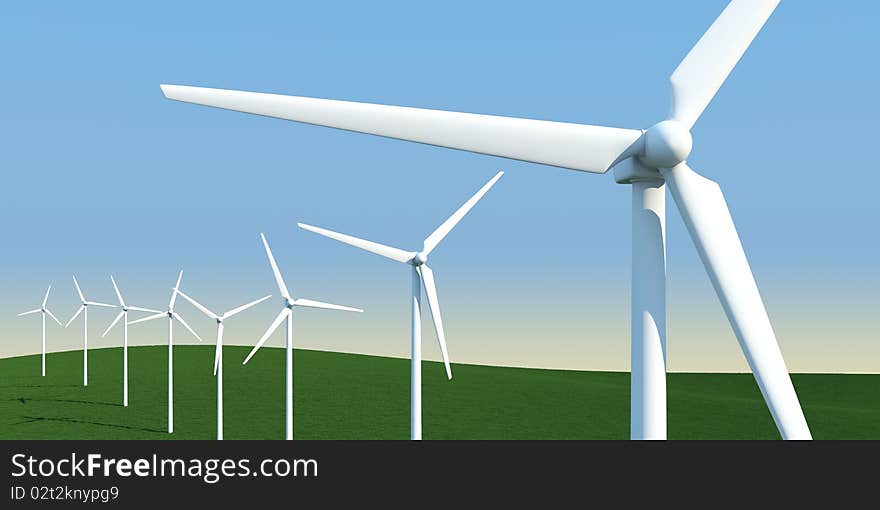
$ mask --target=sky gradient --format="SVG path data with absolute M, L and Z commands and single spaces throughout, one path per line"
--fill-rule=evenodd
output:
M 254 344 L 281 306 L 258 236 L 265 232 L 294 295 L 365 308 L 364 315 L 305 310 L 296 317 L 295 332 L 299 347 L 398 356 L 409 355 L 408 268 L 295 228 L 298 220 L 411 250 L 500 168 L 507 173 L 432 255 L 452 362 L 606 370 L 629 370 L 630 189 L 604 177 L 167 101 L 158 88 L 159 83 L 210 86 L 645 129 L 666 116 L 669 74 L 726 5 L 726 0 L 652 2 L 631 0 L 616 2 L 544 2 L 526 9 L 499 2 L 447 2 L 442 9 L 408 3 L 294 5 L 256 2 L 238 8 L 158 2 L 142 7 L 110 2 L 49 5 L 22 3 L 6 6 L 0 33 L 4 60 L 0 209 L 6 239 L 0 272 L 0 357 L 39 352 L 39 317 L 14 317 L 38 305 L 47 284 L 55 284 L 49 306 L 65 321 L 78 307 L 70 275 L 76 273 L 88 298 L 112 302 L 111 273 L 132 305 L 163 307 L 180 268 L 185 270 L 182 289 L 214 310 L 224 310 L 272 292 L 275 298 L 229 321 L 227 343 Z M 873 156 L 880 76 L 875 65 L 880 4 L 784 0 L 693 130 L 692 167 L 722 185 L 790 370 L 800 372 L 880 372 L 876 166 Z M 742 371 L 748 368 L 671 198 L 668 202 L 668 366 L 671 371 Z M 49 350 L 68 350 L 81 345 L 81 325 L 64 330 L 48 326 Z M 91 346 L 120 345 L 121 330 L 97 340 L 114 314 L 104 310 L 91 316 Z M 166 335 L 160 321 L 130 327 L 133 345 L 163 343 Z M 207 341 L 213 341 L 213 325 L 186 303 L 179 309 Z M 424 319 L 424 356 L 436 360 L 438 351 L 427 315 Z

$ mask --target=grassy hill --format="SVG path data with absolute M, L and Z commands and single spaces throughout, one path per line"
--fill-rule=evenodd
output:
M 215 435 L 215 381 L 212 374 L 213 346 L 175 346 L 175 435 L 166 434 L 166 347 L 154 346 L 130 348 L 130 406 L 122 408 L 122 352 L 120 348 L 90 350 L 90 386 L 82 387 L 82 351 L 49 354 L 45 379 L 39 376 L 39 356 L 0 359 L 0 439 L 213 439 Z M 454 380 L 448 383 L 440 363 L 426 362 L 423 368 L 424 438 L 429 439 L 627 439 L 629 432 L 629 374 L 454 365 Z M 295 352 L 295 437 L 302 439 L 407 439 L 409 431 L 409 360 L 300 350 Z M 668 381 L 669 438 L 674 439 L 774 439 L 779 437 L 751 374 L 669 374 Z M 240 363 L 250 348 L 230 346 L 224 349 L 225 435 L 227 439 L 283 439 L 283 350 L 265 348 L 245 367 Z M 880 439 L 880 375 L 793 375 L 810 427 L 816 439 Z

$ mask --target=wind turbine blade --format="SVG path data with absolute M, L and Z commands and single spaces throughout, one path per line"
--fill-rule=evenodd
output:
M 496 175 L 468 200 L 451 216 L 444 222 L 425 240 L 423 250 L 426 255 L 430 253 L 476 204 L 502 176 L 504 172 L 500 170 Z
M 167 317 L 167 314 L 163 312 L 158 313 L 132 321 L 129 322 L 130 325 L 145 322 L 163 317 Z
M 802 411 L 765 308 L 724 197 L 717 183 L 700 176 L 683 163 L 670 170 L 663 170 L 666 181 L 738 340 L 783 439 L 810 439 L 811 435 Z
M 290 310 L 285 307 L 275 318 L 267 330 L 259 340 L 244 360 L 242 364 L 247 364 L 248 362 L 262 346 L 272 334 L 276 331 L 279 326 L 290 314 Z
M 221 353 L 222 349 L 222 338 L 223 334 L 224 326 L 221 321 L 218 326 L 215 351 L 214 368 L 213 373 L 216 377 L 218 371 L 220 360 Z
M 40 308 L 36 309 L 35 309 L 24 312 L 17 314 L 19 317 L 37 313 L 41 312 L 43 310 Z
M 282 297 L 286 299 L 290 299 L 290 295 L 271 250 L 265 236 L 262 232 L 260 235 L 273 272 L 274 277 L 279 288 Z
M 180 322 L 192 335 L 200 341 L 202 341 L 201 337 L 186 323 L 180 314 L 176 312 L 172 312 L 173 318 Z
M 76 312 L 68 321 L 64 326 L 65 328 L 69 326 L 82 312 L 85 308 L 84 304 L 83 306 L 80 306 Z
M 177 296 L 177 292 L 179 288 L 182 279 L 183 271 L 181 270 L 178 277 L 177 281 L 173 289 L 172 295 L 169 302 L 168 309 L 172 311 L 176 301 Z
M 43 299 L 41 307 L 42 306 L 44 309 L 46 306 L 47 302 L 50 291 L 52 286 L 50 285 L 49 285 Z
M 125 304 L 119 289 L 112 275 L 110 277 L 112 283 L 119 302 L 121 306 L 125 307 Z
M 64 326 L 63 325 L 59 319 L 48 309 L 45 309 L 46 313 L 60 326 Z
M 118 315 L 116 317 L 103 333 L 102 332 L 101 338 L 105 337 L 108 332 L 114 327 L 125 314 L 125 311 L 120 311 Z
M 98 302 L 90 301 L 86 301 L 85 304 L 103 307 L 113 308 L 117 308 L 118 306 L 119 305 L 115 305 Z
M 296 224 L 301 228 L 330 238 L 365 250 L 399 262 L 407 263 L 415 257 L 415 252 L 409 252 L 366 240 L 301 223 Z
M 778 5 L 779 0 L 733 0 L 691 50 L 671 76 L 672 102 L 670 117 L 684 124 L 690 129 L 708 105 Z
M 316 308 L 337 310 L 355 312 L 363 312 L 362 309 L 329 303 L 307 299 L 296 299 L 292 302 L 294 306 L 298 306 Z
M 164 313 L 158 310 L 157 310 L 139 307 L 134 306 L 130 306 L 129 305 L 128 310 L 133 311 L 151 313 Z
M 82 292 L 75 276 L 74 274 L 73 277 L 73 282 L 74 282 L 77 293 L 79 295 L 81 302 L 86 302 L 86 300 Z
M 642 131 L 635 130 L 415 108 L 218 89 L 175 85 L 160 85 L 164 95 L 169 99 L 374 135 L 596 173 L 604 173 L 616 162 L 638 153 L 641 147 Z
M 226 312 L 222 317 L 225 319 L 233 316 L 245 310 L 270 298 L 271 298 L 271 295 L 268 295 L 261 298 L 245 304 Z
M 452 375 L 445 338 L 439 304 L 433 272 L 427 265 L 420 265 L 418 269 L 425 288 L 431 314 L 448 379 L 452 380 Z
M 210 318 L 217 319 L 221 317 L 219 316 L 202 305 L 186 294 L 182 291 L 178 290 L 177 293 Z

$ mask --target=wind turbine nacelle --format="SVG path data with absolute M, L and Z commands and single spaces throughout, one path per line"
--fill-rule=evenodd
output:
M 693 141 L 689 130 L 682 124 L 674 120 L 666 120 L 651 127 L 645 133 L 645 139 L 644 152 L 640 157 L 641 162 L 651 168 L 659 169 L 664 168 L 670 169 L 687 160 L 692 149 Z
M 630 157 L 614 166 L 613 169 L 615 180 L 618 184 L 633 184 L 634 182 L 655 181 L 662 181 L 665 179 L 656 168 L 650 168 L 641 162 L 638 157 Z

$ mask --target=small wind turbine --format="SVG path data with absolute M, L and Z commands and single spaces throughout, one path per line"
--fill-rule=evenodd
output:
M 264 235 L 260 233 L 261 238 L 278 287 L 283 300 L 283 308 L 243 362 L 244 365 L 249 361 L 286 318 L 287 322 L 285 351 L 286 357 L 286 393 L 285 440 L 293 440 L 293 311 L 294 307 L 307 307 L 356 312 L 364 312 L 360 309 L 301 298 L 291 297 Z
M 129 323 L 128 318 L 128 312 L 132 311 L 152 313 L 163 313 L 156 310 L 127 305 L 124 301 L 113 276 L 111 274 L 110 278 L 117 296 L 121 310 L 116 317 L 102 334 L 102 338 L 123 318 L 123 406 L 128 407 L 128 327 Z
M 433 272 L 426 264 L 428 255 L 435 248 L 469 211 L 502 176 L 504 172 L 499 172 L 443 223 L 424 241 L 423 248 L 420 252 L 410 252 L 324 229 L 300 223 L 299 227 L 402 263 L 412 265 L 412 303 L 411 386 L 411 440 L 420 440 L 422 436 L 421 383 L 421 285 L 424 284 L 430 310 L 448 379 L 452 377 Z
M 61 326 L 62 324 L 52 312 L 46 307 L 51 285 L 46 290 L 46 292 L 40 308 L 28 311 L 18 314 L 19 317 L 37 313 L 41 313 L 42 325 L 42 346 L 41 369 L 41 374 L 44 378 L 46 374 L 46 314 Z
M 86 300 L 74 274 L 73 280 L 76 290 L 81 302 L 81 306 L 69 320 L 65 325 L 65 329 L 82 313 L 83 315 L 83 382 L 84 386 L 88 386 L 88 306 L 95 306 L 115 308 L 115 305 L 91 301 Z
M 174 320 L 178 321 L 196 338 L 200 341 L 203 341 L 200 337 L 184 320 L 179 313 L 174 311 L 174 306 L 182 277 L 183 271 L 180 271 L 178 279 L 173 289 L 169 304 L 166 312 L 160 312 L 153 315 L 138 319 L 128 324 L 134 324 L 164 317 L 168 317 L 168 404 L 167 417 L 168 433 L 173 433 L 173 326 Z
M 217 329 L 214 368 L 214 372 L 217 382 L 217 440 L 223 440 L 223 386 L 222 363 L 222 340 L 225 320 L 245 310 L 270 298 L 271 294 L 256 300 L 232 309 L 222 314 L 216 314 L 181 291 L 177 288 L 177 293 L 188 301 L 194 306 L 207 316 L 215 320 L 217 324 Z

